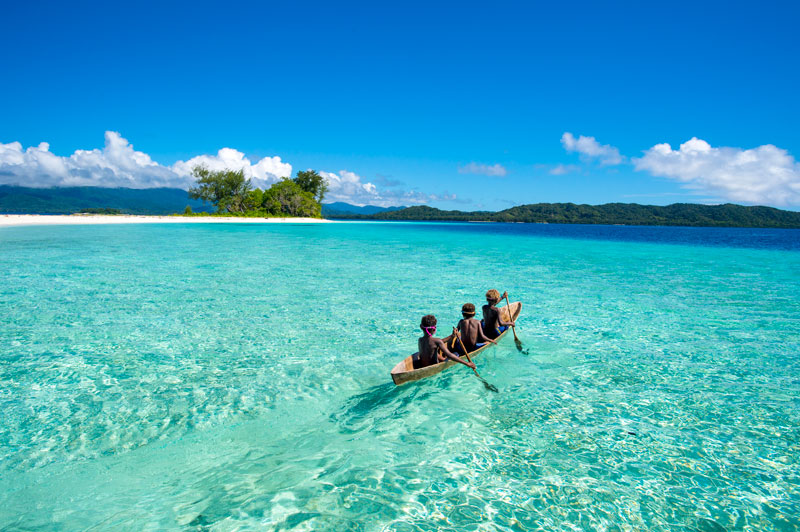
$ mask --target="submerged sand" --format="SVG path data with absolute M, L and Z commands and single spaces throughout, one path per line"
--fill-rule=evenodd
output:
M 252 218 L 197 216 L 193 217 L 173 216 L 104 215 L 0 215 L 0 227 L 10 226 L 53 225 L 80 225 L 113 224 L 169 223 L 180 223 L 185 224 L 190 223 L 247 224 L 282 223 L 332 223 L 328 220 L 312 218 Z

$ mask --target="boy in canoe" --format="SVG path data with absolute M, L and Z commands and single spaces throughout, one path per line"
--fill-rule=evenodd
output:
M 516 322 L 506 322 L 500 316 L 499 309 L 495 306 L 503 298 L 507 297 L 507 292 L 504 292 L 502 297 L 496 289 L 490 289 L 486 294 L 487 305 L 482 306 L 483 314 L 483 331 L 486 336 L 493 339 L 497 337 L 510 326 L 514 326 Z
M 418 341 L 418 353 L 413 357 L 414 368 L 416 369 L 436 364 L 444 361 L 448 359 L 461 363 L 475 370 L 475 365 L 471 362 L 462 360 L 448 349 L 446 343 L 441 339 L 433 336 L 436 331 L 437 319 L 432 315 L 427 315 L 422 318 L 420 327 L 423 331 L 423 335 Z
M 471 303 L 467 303 L 462 306 L 462 313 L 463 319 L 459 321 L 457 328 L 461 337 L 461 343 L 454 337 L 454 348 L 462 355 L 463 348 L 461 344 L 463 341 L 463 346 L 469 354 L 489 342 L 496 343 L 495 341 L 484 334 L 481 322 L 474 318 L 475 314 L 475 306 Z

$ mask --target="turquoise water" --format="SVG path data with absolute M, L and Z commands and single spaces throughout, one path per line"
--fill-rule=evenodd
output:
M 795 245 L 729 247 L 727 241 L 666 243 L 568 230 L 550 234 L 506 226 L 351 223 L 323 225 L 154 225 L 4 228 L 0 238 L 0 530 L 799 530 L 800 496 L 800 255 Z M 415 348 L 420 316 L 434 312 L 444 333 L 463 302 L 479 303 L 490 286 L 525 302 L 518 333 L 528 352 L 518 353 L 510 336 L 476 361 L 481 374 L 501 391 L 492 394 L 465 368 L 456 368 L 425 381 L 395 388 L 388 371 Z M 793 240 L 797 234 L 777 231 L 777 240 Z M 660 227 L 659 240 L 668 242 L 671 229 Z

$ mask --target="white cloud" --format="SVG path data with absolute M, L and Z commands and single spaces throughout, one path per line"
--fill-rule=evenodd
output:
M 379 190 L 372 182 L 364 182 L 360 176 L 353 172 L 342 170 L 337 173 L 322 171 L 318 172 L 327 180 L 329 189 L 325 197 L 326 202 L 340 201 L 358 205 L 394 206 L 420 204 L 424 204 L 434 201 L 457 201 L 457 195 L 445 193 L 439 195 L 433 194 L 427 194 L 413 190 L 409 191 L 395 190 Z
M 280 157 L 265 157 L 254 163 L 241 152 L 231 148 L 222 148 L 214 155 L 201 155 L 167 166 L 154 162 L 148 154 L 135 150 L 131 144 L 117 132 L 106 131 L 104 149 L 78 150 L 68 157 L 58 156 L 49 151 L 49 145 L 44 143 L 24 149 L 20 142 L 0 143 L 0 183 L 35 187 L 74 186 L 122 187 L 135 188 L 173 187 L 187 189 L 195 183 L 190 170 L 197 165 L 205 165 L 212 170 L 241 169 L 256 187 L 266 188 L 283 177 L 291 177 L 292 165 L 282 161 Z M 382 190 L 353 172 L 342 170 L 337 173 L 320 172 L 326 179 L 330 188 L 325 200 L 384 206 L 421 204 L 436 201 L 459 201 L 455 194 L 444 193 L 437 195 L 427 194 L 414 190 L 407 191 L 397 188 L 401 183 L 392 181 Z
M 352 203 L 369 204 L 379 198 L 376 186 L 369 182 L 362 182 L 361 177 L 353 172 L 342 170 L 337 174 L 323 171 L 319 172 L 321 176 L 325 178 L 329 188 L 326 194 L 326 200 L 331 201 L 343 201 Z
M 582 168 L 577 165 L 568 165 L 558 164 L 549 170 L 549 174 L 554 175 L 564 175 L 569 173 L 573 173 L 578 171 Z
M 238 170 L 243 169 L 246 177 L 251 179 L 254 186 L 262 189 L 267 188 L 273 183 L 284 177 L 291 177 L 292 165 L 282 162 L 280 157 L 266 157 L 253 164 L 243 153 L 231 148 L 221 148 L 216 155 L 202 155 L 194 157 L 186 161 L 178 161 L 171 167 L 177 174 L 184 176 L 189 175 L 194 167 L 198 165 L 204 165 L 213 171 L 228 169 Z
M 714 148 L 704 140 L 693 138 L 674 150 L 666 143 L 656 145 L 644 152 L 644 156 L 633 160 L 636 170 L 645 170 L 656 176 L 666 177 L 683 183 L 685 188 L 691 189 L 703 194 L 715 194 L 730 201 L 776 205 L 800 205 L 800 164 L 785 150 L 769 144 L 750 149 L 727 147 Z
M 44 142 L 34 147 L 30 147 L 23 151 L 21 143 L 0 144 L 0 183 L 38 187 L 61 186 L 95 186 L 144 188 L 168 186 L 185 186 L 185 181 L 170 169 L 155 162 L 146 154 L 134 150 L 131 144 L 117 133 L 109 131 L 105 135 L 105 146 L 103 150 L 77 150 L 69 157 L 57 156 L 49 151 L 49 144 Z
M 458 172 L 462 174 L 476 174 L 497 177 L 503 177 L 507 175 L 507 169 L 499 164 L 490 165 L 471 162 L 470 163 L 459 168 Z
M 594 137 L 587 137 L 582 135 L 576 138 L 570 132 L 566 132 L 562 135 L 561 142 L 564 148 L 569 152 L 578 152 L 584 160 L 598 159 L 601 165 L 614 165 L 621 164 L 624 160 L 616 147 L 609 145 L 600 145 Z
M 171 166 L 164 166 L 154 161 L 145 153 L 134 150 L 133 146 L 117 132 L 107 131 L 105 135 L 105 145 L 103 149 L 77 150 L 69 157 L 58 156 L 49 151 L 49 146 L 46 142 L 24 150 L 19 142 L 0 144 L 0 184 L 15 184 L 34 187 L 73 186 L 129 187 L 134 188 L 174 187 L 187 189 L 195 180 L 190 176 L 191 168 L 197 164 L 204 164 L 215 170 L 226 168 L 244 169 L 247 177 L 253 178 L 254 185 L 264 187 L 282 177 L 291 175 L 292 167 L 277 157 L 266 157 L 253 164 L 239 151 L 225 147 L 215 155 L 201 155 L 186 161 L 179 161 Z

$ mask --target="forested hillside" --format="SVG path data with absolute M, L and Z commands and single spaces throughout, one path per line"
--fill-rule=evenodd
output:
M 166 215 L 178 212 L 183 212 L 187 205 L 197 212 L 213 210 L 212 206 L 204 202 L 188 198 L 186 191 L 178 188 L 153 188 L 147 189 L 80 187 L 37 188 L 0 185 L 0 213 L 27 214 L 69 214 L 83 211 L 87 209 L 114 209 L 125 213 L 136 214 Z
M 800 212 L 758 206 L 754 207 L 731 204 L 716 205 L 680 204 L 661 206 L 615 203 L 600 205 L 582 205 L 570 203 L 540 203 L 519 206 L 497 212 L 476 211 L 470 212 L 442 210 L 426 206 L 416 206 L 395 211 L 378 213 L 367 216 L 343 216 L 349 218 L 384 220 L 522 222 L 529 223 L 601 224 L 697 226 L 800 228 Z

